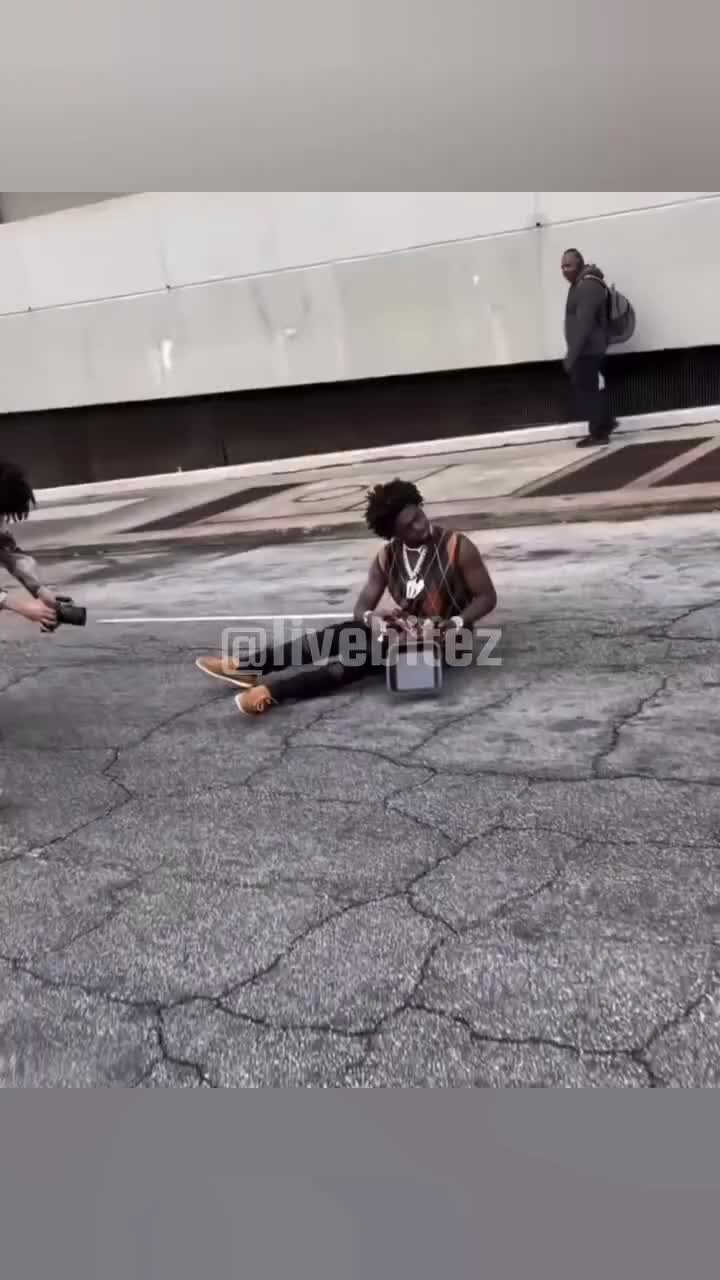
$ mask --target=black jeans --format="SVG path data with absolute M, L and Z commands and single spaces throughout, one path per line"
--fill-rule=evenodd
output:
M 348 620 L 288 641 L 267 653 L 262 661 L 253 667 L 259 674 L 259 682 L 267 687 L 278 702 L 290 699 L 305 699 L 329 693 L 351 685 L 371 675 L 384 675 L 386 671 L 386 658 L 394 639 L 402 644 L 402 634 L 398 633 L 381 639 L 362 623 Z
M 371 674 L 384 674 L 384 658 L 387 653 L 387 641 L 381 641 L 362 623 L 348 620 L 288 641 L 271 650 L 255 668 L 260 674 L 260 682 L 269 688 L 275 701 L 310 698 L 351 685 Z
M 590 436 L 604 436 L 610 432 L 614 424 L 611 414 L 608 391 L 606 386 L 601 387 L 601 379 L 605 381 L 607 361 L 605 356 L 597 355 L 585 355 L 578 358 L 571 372 L 579 420 L 588 422 Z

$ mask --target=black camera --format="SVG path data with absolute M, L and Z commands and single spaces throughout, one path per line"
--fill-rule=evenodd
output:
M 78 626 L 86 626 L 87 612 L 85 608 L 75 605 L 72 598 L 58 596 L 56 599 L 56 609 L 58 624 L 63 623 L 67 625 Z
M 87 612 L 85 608 L 75 605 L 71 597 L 57 596 L 55 599 L 56 621 L 52 626 L 44 626 L 43 630 L 50 632 L 55 631 L 59 625 L 86 626 Z

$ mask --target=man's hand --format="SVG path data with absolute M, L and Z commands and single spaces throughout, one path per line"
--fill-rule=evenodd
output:
M 404 611 L 398 608 L 394 610 L 368 610 L 367 614 L 363 616 L 363 621 L 375 631 L 392 630 L 407 632 L 411 630 L 413 621 Z
M 398 610 L 395 625 L 413 639 L 426 641 L 441 638 L 449 628 L 455 625 L 438 616 L 427 617 L 410 615 Z
M 437 623 L 437 630 L 439 635 L 443 637 L 450 633 L 459 629 L 457 621 L 453 618 L 449 619 L 439 619 Z
M 417 634 L 419 621 L 416 617 L 409 615 L 404 609 L 398 608 L 387 614 L 385 620 L 388 627 L 404 634 L 413 635 Z
M 57 610 L 40 599 L 24 598 L 14 600 L 9 599 L 4 607 L 31 622 L 50 627 L 54 627 L 57 623 Z

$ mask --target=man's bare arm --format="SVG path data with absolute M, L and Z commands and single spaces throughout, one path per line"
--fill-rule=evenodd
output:
M 459 565 L 468 590 L 472 597 L 469 605 L 463 612 L 463 625 L 469 627 L 493 611 L 497 604 L 497 597 L 494 585 L 479 550 L 469 538 L 461 535 Z
M 42 584 L 36 563 L 33 558 L 20 548 L 13 537 L 7 530 L 3 528 L 0 532 L 0 564 L 33 596 L 51 607 L 55 602 L 54 594 Z
M 357 599 L 353 612 L 353 616 L 356 621 L 362 621 L 365 615 L 369 613 L 375 613 L 380 602 L 385 592 L 387 584 L 387 578 L 377 557 L 371 565 L 366 582 Z

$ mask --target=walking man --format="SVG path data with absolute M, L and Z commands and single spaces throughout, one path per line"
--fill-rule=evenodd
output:
M 197 666 L 207 674 L 240 687 L 235 700 L 239 710 L 256 716 L 289 699 L 304 699 L 343 688 L 370 674 L 383 674 L 390 640 L 405 635 L 422 641 L 434 639 L 447 649 L 453 632 L 469 630 L 496 607 L 496 591 L 479 551 L 466 536 L 445 530 L 429 521 L 423 509 L 423 498 L 413 483 L 397 479 L 376 487 L 367 495 L 366 524 L 385 544 L 370 566 L 368 578 L 356 602 L 352 620 L 306 636 L 299 647 L 293 640 L 263 656 L 257 665 L 244 670 L 240 662 L 226 656 L 197 659 Z M 396 608 L 384 612 L 378 608 L 387 591 Z
M 562 273 L 569 285 L 565 316 L 565 334 L 567 350 L 564 366 L 573 383 L 579 420 L 588 422 L 588 435 L 580 440 L 577 447 L 607 444 L 611 433 L 617 424 L 611 416 L 605 379 L 607 350 L 609 343 L 609 296 L 603 273 L 596 265 L 586 265 L 578 249 L 570 249 L 563 254 Z

